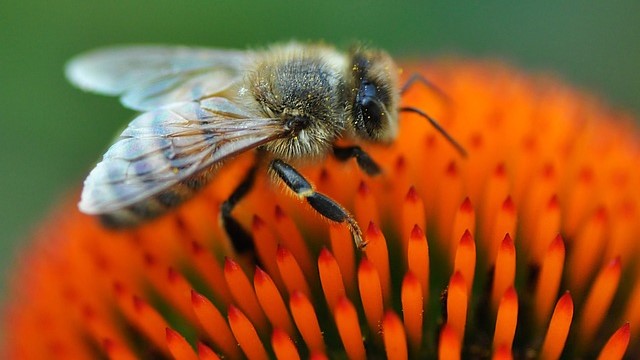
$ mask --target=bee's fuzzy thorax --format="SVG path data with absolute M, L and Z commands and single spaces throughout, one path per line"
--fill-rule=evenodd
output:
M 294 44 L 271 48 L 249 73 L 247 83 L 256 102 L 265 115 L 281 118 L 285 128 L 292 117 L 298 117 L 305 120 L 305 124 L 299 129 L 293 129 L 287 137 L 265 145 L 265 148 L 275 156 L 290 160 L 303 157 L 316 158 L 326 154 L 332 144 L 344 130 L 346 105 L 343 94 L 344 82 L 344 71 L 346 60 L 343 55 L 330 47 L 322 46 L 302 46 Z

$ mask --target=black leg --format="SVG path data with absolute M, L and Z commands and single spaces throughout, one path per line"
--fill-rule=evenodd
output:
M 254 253 L 254 243 L 251 234 L 230 214 L 236 205 L 246 196 L 253 186 L 258 168 L 258 162 L 248 170 L 243 179 L 230 195 L 228 199 L 221 204 L 221 219 L 223 227 L 230 239 L 236 251 L 241 254 Z
M 401 94 L 403 94 L 407 91 L 414 85 L 418 83 L 422 83 L 426 87 L 435 92 L 439 96 L 448 102 L 452 101 L 447 94 L 438 87 L 423 76 L 419 73 L 413 73 L 409 78 L 406 83 L 402 86 L 401 90 Z
M 298 172 L 290 165 L 279 159 L 275 159 L 270 163 L 270 168 L 286 185 L 290 189 L 298 196 L 304 200 L 321 215 L 329 220 L 339 223 L 346 223 L 350 230 L 354 241 L 357 247 L 361 249 L 367 246 L 363 239 L 361 230 L 354 218 L 340 205 L 332 199 L 325 195 L 315 191 L 310 183 Z
M 378 175 L 381 171 L 379 165 L 362 149 L 358 146 L 353 146 L 341 147 L 334 145 L 333 150 L 334 155 L 338 160 L 342 161 L 346 161 L 351 158 L 355 158 L 359 167 L 366 173 L 371 176 Z

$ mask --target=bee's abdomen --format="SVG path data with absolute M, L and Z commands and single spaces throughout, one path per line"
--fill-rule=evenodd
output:
M 116 211 L 98 215 L 102 225 L 108 228 L 118 229 L 135 227 L 141 223 L 159 217 L 177 207 L 195 195 L 203 186 L 207 184 L 212 175 L 212 171 L 204 171 L 186 179 L 171 187 L 155 195 Z

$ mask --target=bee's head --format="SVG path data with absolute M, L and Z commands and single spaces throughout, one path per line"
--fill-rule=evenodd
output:
M 387 142 L 395 139 L 398 129 L 398 107 L 399 97 L 398 88 L 397 69 L 391 57 L 386 53 L 381 51 L 356 48 L 350 52 L 351 64 L 351 75 L 350 92 L 352 125 L 355 135 L 366 140 L 381 142 Z

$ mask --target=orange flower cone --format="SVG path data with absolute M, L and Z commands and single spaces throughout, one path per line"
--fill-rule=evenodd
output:
M 380 176 L 368 177 L 352 162 L 340 163 L 332 158 L 300 169 L 318 188 L 354 212 L 369 245 L 362 251 L 355 249 L 347 228 L 325 222 L 304 204 L 287 195 L 263 173 L 254 188 L 233 212 L 255 239 L 255 257 L 237 253 L 219 225 L 219 208 L 251 162 L 245 155 L 224 166 L 212 183 L 192 200 L 166 216 L 129 231 L 106 231 L 95 219 L 78 212 L 75 199 L 58 207 L 27 248 L 12 277 L 10 296 L 4 307 L 2 348 L 9 359 L 185 359 L 350 358 L 387 357 L 391 359 L 422 358 L 590 358 L 615 359 L 640 357 L 640 269 L 639 265 L 640 205 L 640 137 L 630 118 L 552 80 L 529 77 L 497 64 L 446 61 L 404 68 L 405 76 L 419 70 L 442 89 L 446 97 L 418 84 L 403 98 L 404 105 L 422 108 L 434 117 L 467 149 L 468 157 L 462 158 L 441 135 L 415 114 L 402 114 L 400 136 L 392 146 L 365 146 L 384 171 Z

